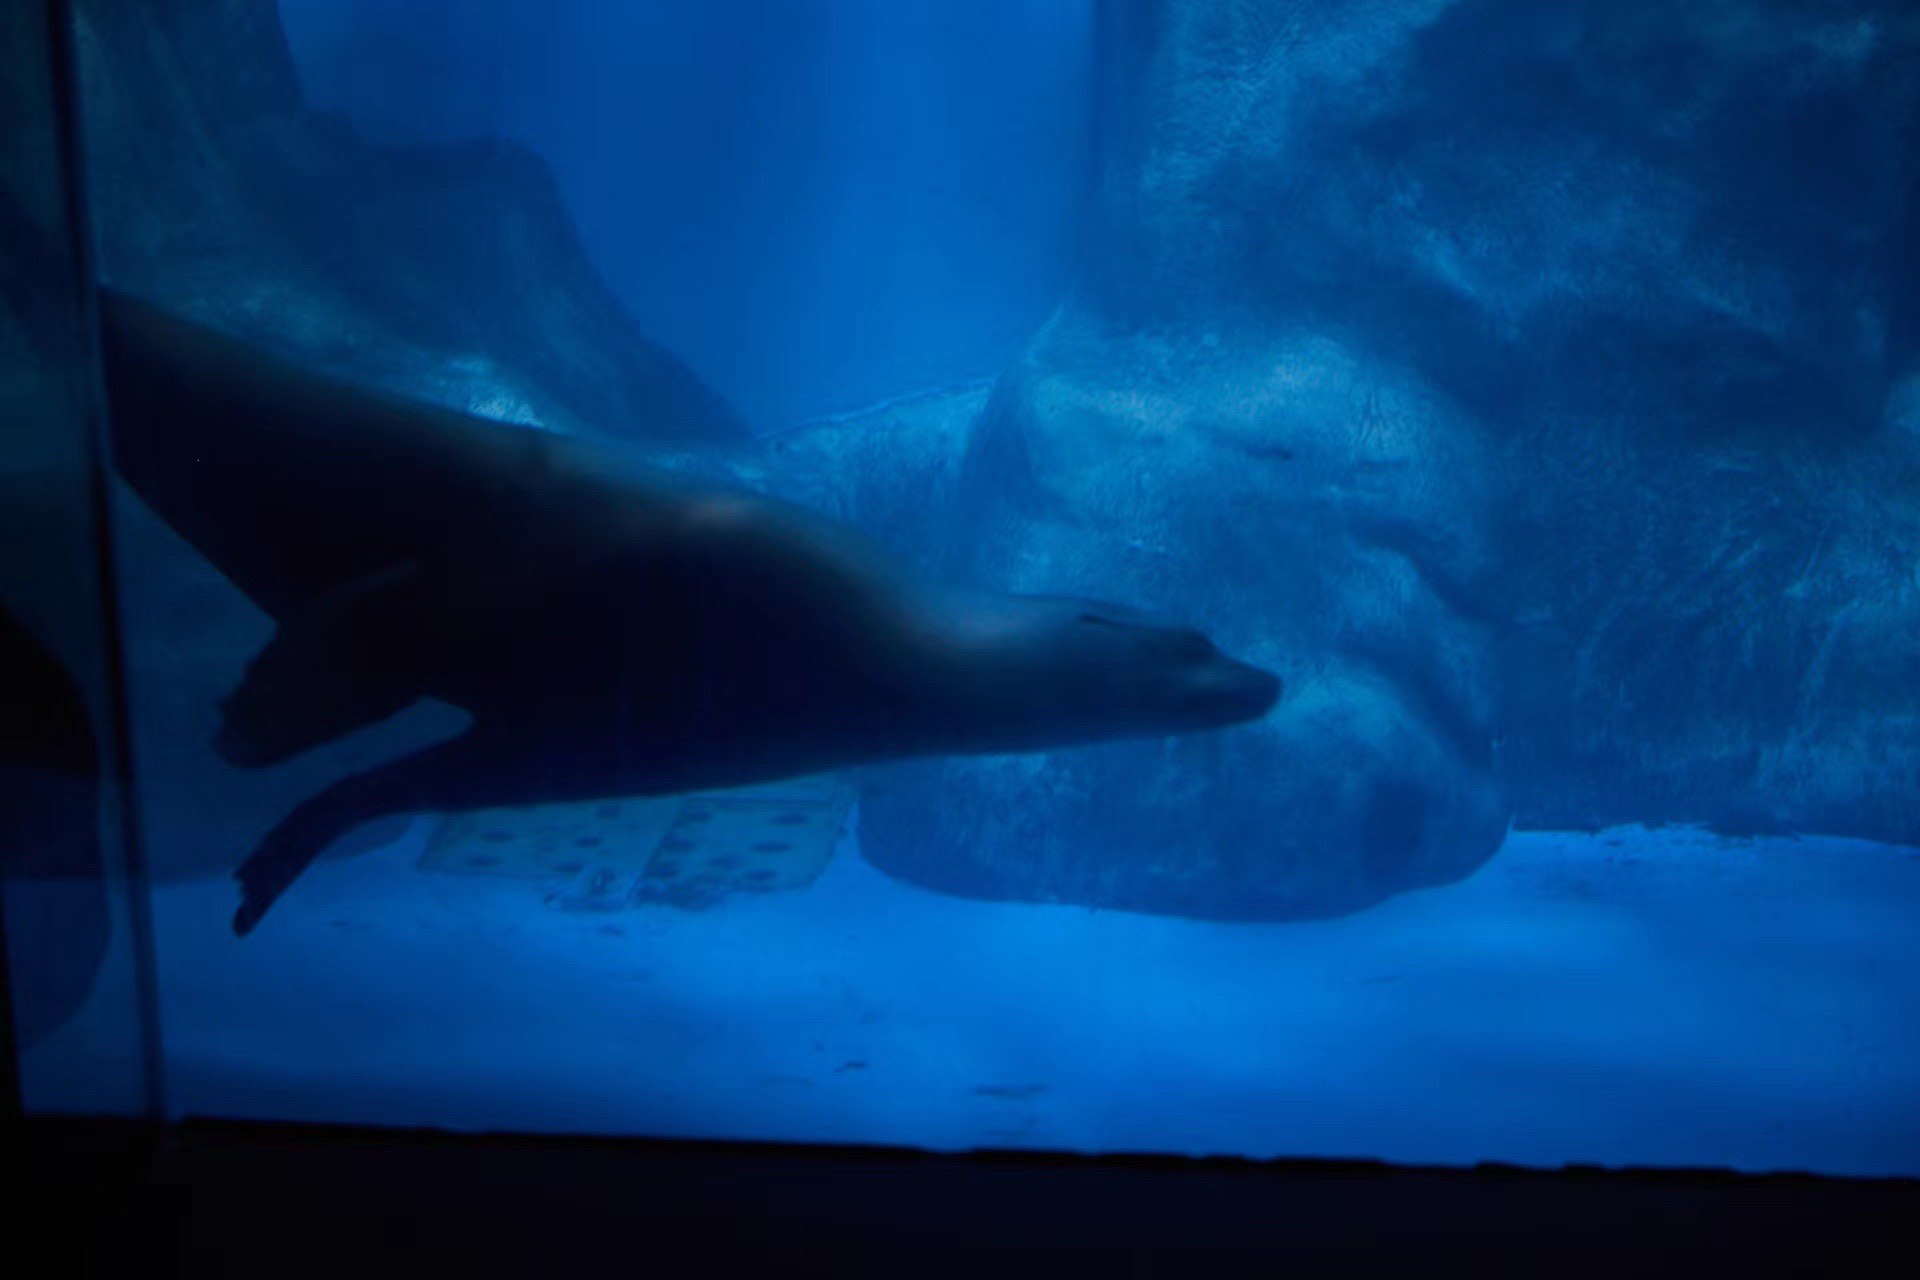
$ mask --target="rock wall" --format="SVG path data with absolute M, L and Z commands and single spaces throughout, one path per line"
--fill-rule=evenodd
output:
M 1188 613 L 1289 679 L 1290 696 L 1265 724 L 1216 736 L 1030 759 L 939 763 L 904 771 L 864 809 L 868 853 L 894 874 L 953 891 L 1239 918 L 1326 915 L 1465 874 L 1497 850 L 1509 823 L 1588 826 L 1641 819 L 1920 841 L 1920 440 L 1920 13 L 1896 0 L 1648 2 L 1487 0 L 1147 0 L 1119 7 L 1110 34 L 1104 168 L 1082 282 L 1002 383 L 971 439 L 956 569 L 1017 587 L 1094 590 Z
M 543 161 L 521 148 L 489 140 L 449 146 L 381 147 L 363 142 L 343 120 L 306 109 L 273 0 L 80 0 L 76 5 L 93 207 L 102 276 L 112 283 L 355 378 L 497 416 L 636 439 L 726 439 L 746 434 L 738 416 L 674 357 L 641 335 L 589 265 Z

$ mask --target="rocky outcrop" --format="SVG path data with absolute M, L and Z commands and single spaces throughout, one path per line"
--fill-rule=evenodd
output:
M 593 271 L 543 161 L 520 147 L 490 140 L 450 146 L 384 147 L 365 143 L 343 119 L 307 110 L 272 0 L 83 0 L 76 5 L 93 207 L 102 275 L 112 283 L 341 374 L 495 416 L 625 438 L 711 440 L 745 435 L 740 419 L 676 358 L 642 336 Z
M 1235 918 L 1321 916 L 1466 873 L 1496 851 L 1507 825 L 1669 820 L 1919 841 L 1920 483 L 1912 409 L 1920 364 L 1920 17 L 1897 1 L 1529 4 L 1522 0 L 1333 4 L 1312 0 L 1144 0 L 1111 28 L 1103 179 L 1081 284 L 1001 385 L 970 443 L 956 570 L 1035 589 L 1093 588 L 1201 617 L 1228 647 L 1280 668 L 1291 694 L 1265 724 L 1208 738 L 1027 759 L 940 763 L 904 773 L 864 807 L 868 854 L 895 875 L 953 891 Z

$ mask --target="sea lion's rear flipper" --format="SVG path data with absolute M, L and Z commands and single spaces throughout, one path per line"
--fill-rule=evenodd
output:
M 217 753 L 230 764 L 248 769 L 276 764 L 323 743 L 396 714 L 419 698 L 411 684 L 313 659 L 300 642 L 278 637 L 251 664 L 243 681 L 222 704 L 222 724 L 214 743 Z
M 416 683 L 402 665 L 382 656 L 383 649 L 406 641 L 403 629 L 416 611 L 417 570 L 410 562 L 344 586 L 292 614 L 249 665 L 240 683 L 221 705 L 222 724 L 214 745 L 220 757 L 241 768 L 276 764 L 317 745 L 398 713 L 421 695 Z
M 373 818 L 437 807 L 449 796 L 459 796 L 475 788 L 474 776 L 487 757 L 474 730 L 367 771 L 346 776 L 299 804 L 267 834 L 234 875 L 242 886 L 242 900 L 231 925 L 236 936 L 245 936 L 303 871 L 341 836 Z

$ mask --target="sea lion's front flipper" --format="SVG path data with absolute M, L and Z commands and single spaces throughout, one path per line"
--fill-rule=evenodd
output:
M 436 807 L 446 797 L 473 789 L 481 763 L 488 758 L 479 736 L 472 731 L 378 767 L 342 778 L 299 804 L 267 834 L 234 875 L 242 886 L 242 902 L 231 924 L 236 936 L 245 936 L 301 873 L 337 839 L 372 818 Z
M 214 745 L 220 757 L 241 768 L 276 764 L 324 742 L 396 714 L 421 696 L 415 679 L 383 649 L 405 642 L 409 618 L 417 613 L 418 571 L 411 561 L 349 584 L 293 613 L 249 665 L 241 682 L 222 704 L 222 723 Z

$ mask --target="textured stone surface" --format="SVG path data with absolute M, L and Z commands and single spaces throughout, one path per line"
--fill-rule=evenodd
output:
M 1030 589 L 1092 589 L 1191 614 L 1289 677 L 1290 697 L 1264 725 L 1210 737 L 1027 759 L 939 763 L 903 772 L 865 806 L 868 855 L 897 876 L 955 891 L 1231 917 L 1323 915 L 1467 872 L 1497 849 L 1507 823 L 1589 825 L 1641 819 L 1920 840 L 1920 475 L 1913 424 L 1920 337 L 1920 15 L 1898 2 L 1530 5 L 1521 0 L 1330 4 L 1298 0 L 1146 0 L 1111 27 L 1103 178 L 1082 283 L 1004 381 L 971 441 L 955 566 Z
M 1455 879 L 1490 854 L 1506 831 L 1507 813 L 1491 772 L 1493 683 L 1486 625 L 1477 612 L 1493 564 L 1483 528 L 1490 466 L 1452 412 L 1417 383 L 1320 334 L 1237 330 L 1185 347 L 1089 332 L 1070 311 L 1058 318 L 1002 383 L 974 435 L 963 491 L 959 573 L 1021 591 L 1101 595 L 1196 621 L 1228 651 L 1283 673 L 1288 697 L 1263 723 L 1228 731 L 1014 759 L 994 758 L 902 766 L 880 782 L 863 810 L 863 848 L 886 869 L 949 892 L 1057 900 L 1227 918 L 1299 918 L 1358 908 L 1399 890 Z
M 380 147 L 363 142 L 343 119 L 306 110 L 272 0 L 85 0 L 76 6 L 100 272 L 112 283 L 351 377 L 495 416 L 639 439 L 726 439 L 745 434 L 737 415 L 670 354 L 641 335 L 592 270 L 543 161 L 520 147 L 491 140 L 448 146 Z

